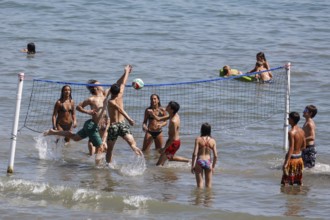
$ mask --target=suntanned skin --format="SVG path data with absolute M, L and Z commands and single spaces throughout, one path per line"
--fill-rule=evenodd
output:
M 301 154 L 302 149 L 304 149 L 306 145 L 305 136 L 305 132 L 296 124 L 294 122 L 290 117 L 289 119 L 289 123 L 292 127 L 290 131 L 288 133 L 289 144 L 289 148 L 284 161 L 282 169 L 283 169 L 283 172 L 285 172 L 285 170 L 288 166 L 288 164 L 292 154 Z
M 124 109 L 123 100 L 123 98 L 125 87 L 128 77 L 132 70 L 132 66 L 128 64 L 125 68 L 124 74 L 117 80 L 117 84 L 121 85 L 120 86 L 120 91 L 117 95 L 111 94 L 111 97 L 108 102 L 107 106 L 111 124 L 115 123 L 122 122 L 126 119 L 132 127 L 135 123 L 133 119 L 128 115 Z M 136 143 L 132 134 L 126 134 L 123 138 L 129 145 L 134 152 L 138 155 L 143 155 L 142 151 L 136 146 Z M 107 163 L 111 163 L 113 154 L 113 149 L 116 142 L 116 140 L 114 141 L 109 140 L 107 141 L 108 147 L 106 157 L 106 161 Z
M 153 138 L 151 134 L 147 131 L 156 132 L 161 131 L 162 127 L 166 126 L 167 125 L 167 121 L 158 121 L 153 118 L 152 115 L 154 114 L 156 115 L 163 116 L 166 114 L 166 110 L 160 106 L 159 105 L 160 102 L 157 96 L 155 94 L 151 96 L 150 100 L 151 104 L 150 105 L 151 109 L 147 108 L 145 111 L 143 123 L 143 131 L 145 132 L 145 136 L 144 138 L 142 151 L 145 152 L 149 151 L 151 145 L 154 140 L 155 146 L 155 147 L 158 151 L 163 145 L 163 132 L 162 132 L 155 138 Z M 149 110 L 153 110 L 153 114 L 151 114 L 150 115 Z
M 166 142 L 164 147 L 159 150 L 161 154 L 157 163 L 156 162 L 157 167 L 158 165 L 162 165 L 163 166 L 167 159 L 168 159 L 166 154 L 165 153 L 166 149 L 170 147 L 175 140 L 180 140 L 179 132 L 180 126 L 180 117 L 178 113 L 174 113 L 170 107 L 169 105 L 165 108 L 168 113 L 168 115 L 161 117 L 160 117 L 156 115 L 150 110 L 148 111 L 154 116 L 156 120 L 162 121 L 165 120 L 169 120 L 168 131 L 168 138 Z M 175 155 L 168 160 L 172 161 L 185 162 L 189 162 L 189 159 Z
M 101 120 L 107 120 L 107 117 L 105 117 L 104 104 L 105 97 L 103 88 L 100 86 L 96 86 L 95 89 L 95 93 L 85 100 L 77 105 L 76 110 L 83 113 L 90 115 L 91 115 L 93 121 L 97 124 L 99 124 Z M 70 131 L 60 131 L 52 129 L 49 130 L 45 132 L 44 131 L 44 135 L 57 135 L 67 137 L 75 141 L 79 141 L 82 140 L 82 136 L 81 138 L 78 134 L 73 133 Z M 97 146 L 96 151 L 95 149 L 95 154 L 101 154 L 102 152 L 102 146 Z M 95 161 L 97 165 L 100 163 L 100 157 L 96 156 Z M 90 109 L 86 109 L 87 106 L 90 106 Z M 94 83 L 99 85 L 99 82 Z
M 75 106 L 75 102 L 70 97 L 71 93 L 71 89 L 70 86 L 64 86 L 62 92 L 63 90 L 63 97 L 62 97 L 55 102 L 52 118 L 53 129 L 58 130 L 70 130 L 77 127 L 76 115 Z M 71 140 L 69 138 L 65 138 L 65 142 L 67 143 Z M 64 129 L 68 127 L 70 127 L 70 129 Z M 65 111 L 62 111 L 64 107 Z
M 205 185 L 208 189 L 212 187 L 212 177 L 217 159 L 217 155 L 216 142 L 212 137 L 208 136 L 200 136 L 195 139 L 195 144 L 194 151 L 192 157 L 192 162 L 191 171 L 194 175 L 195 174 L 197 186 L 198 188 L 202 188 L 203 186 L 203 170 L 197 162 L 198 159 L 206 160 L 210 160 L 211 158 L 211 151 L 213 155 L 213 159 L 212 162 L 211 169 L 208 169 L 204 170 L 205 174 Z M 208 142 L 208 147 L 204 145 Z
M 306 120 L 303 126 L 303 129 L 305 133 L 306 146 L 313 145 L 314 145 L 315 138 L 315 134 L 316 126 L 313 119 L 311 117 L 309 112 L 305 112 L 304 111 L 303 116 Z

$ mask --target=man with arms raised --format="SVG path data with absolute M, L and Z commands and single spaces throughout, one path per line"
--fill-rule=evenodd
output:
M 108 136 L 107 143 L 108 147 L 106 157 L 106 163 L 112 163 L 113 149 L 117 139 L 119 135 L 128 143 L 133 151 L 138 155 L 143 155 L 141 149 L 137 148 L 136 143 L 132 134 L 130 130 L 130 126 L 135 124 L 134 120 L 125 112 L 123 102 L 123 98 L 125 87 L 129 74 L 131 73 L 132 67 L 131 65 L 127 65 L 125 68 L 124 74 L 120 77 L 116 83 L 112 85 L 110 89 L 111 97 L 109 100 L 107 105 L 108 109 L 108 114 L 110 118 L 110 126 L 108 130 Z M 128 125 L 125 119 L 126 119 L 129 123 Z
M 290 131 L 288 132 L 289 146 L 288 152 L 287 152 L 283 166 L 283 173 L 281 183 L 282 185 L 286 186 L 287 184 L 291 185 L 295 184 L 302 185 L 302 175 L 304 167 L 301 152 L 305 147 L 306 142 L 305 141 L 305 134 L 303 130 L 297 125 L 300 119 L 299 113 L 295 112 L 291 112 L 289 115 L 289 123 L 292 127 Z

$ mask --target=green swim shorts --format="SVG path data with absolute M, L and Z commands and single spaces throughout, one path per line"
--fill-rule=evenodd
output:
M 84 124 L 83 128 L 76 133 L 83 139 L 87 137 L 89 137 L 89 139 L 93 144 L 96 147 L 100 147 L 102 144 L 102 139 L 99 133 L 99 129 L 97 124 L 91 119 L 88 119 Z
M 116 123 L 112 124 L 111 124 L 108 130 L 108 140 L 114 141 L 117 140 L 118 136 L 124 137 L 126 134 L 132 134 L 130 130 L 130 125 L 128 124 L 124 121 Z

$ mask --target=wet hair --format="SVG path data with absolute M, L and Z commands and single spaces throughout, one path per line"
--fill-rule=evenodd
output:
M 299 120 L 300 120 L 300 116 L 298 112 L 290 112 L 289 115 L 289 119 L 290 117 L 293 121 L 295 125 L 298 124 Z
M 119 94 L 120 90 L 120 85 L 116 83 L 112 85 L 110 89 L 110 91 L 112 95 L 116 95 Z
M 90 92 L 91 94 L 95 95 L 96 93 L 96 88 L 95 87 L 97 86 L 86 85 L 86 87 Z M 94 84 L 99 81 L 92 79 L 91 79 L 89 80 L 88 80 L 87 84 Z
M 179 111 L 180 107 L 180 106 L 177 102 L 173 101 L 170 101 L 168 104 L 169 107 L 173 110 L 173 114 L 175 114 Z
M 316 106 L 312 105 L 309 105 L 305 107 L 308 111 L 310 114 L 311 112 L 311 118 L 314 118 L 317 113 L 317 110 Z
M 150 97 L 150 104 L 149 109 L 153 108 L 152 107 L 152 97 L 155 96 L 156 96 L 159 102 L 158 104 L 159 108 L 161 105 L 160 98 L 158 94 L 152 94 Z
M 66 87 L 69 87 L 70 89 L 70 96 L 69 94 L 70 102 L 72 100 L 72 96 L 71 93 L 72 95 L 72 90 L 70 86 L 68 85 L 64 85 L 61 90 L 61 93 L 60 100 L 64 100 L 64 91 Z
M 35 44 L 32 42 L 31 42 L 27 44 L 27 53 L 30 54 L 35 54 L 36 52 L 35 48 Z
M 227 75 L 229 71 L 230 67 L 227 65 L 226 64 L 223 68 L 223 71 L 224 75 Z
M 265 61 L 267 61 L 264 53 L 263 52 L 259 52 L 258 54 L 257 52 L 256 58 L 260 58 Z
M 211 126 L 210 124 L 206 122 L 207 123 L 203 123 L 201 127 L 201 136 L 211 136 Z
M 259 61 L 257 61 L 256 64 L 257 67 L 259 67 L 263 66 L 263 62 Z

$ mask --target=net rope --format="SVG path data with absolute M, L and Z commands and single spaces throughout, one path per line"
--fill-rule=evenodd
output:
M 272 83 L 248 82 L 241 81 L 243 75 L 248 77 L 262 72 L 252 73 L 247 73 L 239 76 L 221 77 L 206 80 L 160 84 L 145 84 L 143 88 L 139 90 L 133 89 L 131 85 L 126 85 L 124 96 L 124 108 L 136 124 L 130 128 L 135 137 L 143 137 L 142 125 L 144 116 L 145 109 L 150 105 L 150 98 L 151 94 L 159 94 L 162 106 L 165 108 L 169 101 L 177 101 L 180 105 L 179 113 L 181 121 L 181 125 L 180 134 L 184 135 L 199 134 L 201 123 L 208 122 L 212 125 L 212 131 L 227 130 L 242 127 L 263 121 L 279 113 L 284 113 L 285 98 L 287 81 L 286 72 L 284 66 L 271 69 L 273 76 Z M 87 83 L 76 83 L 34 79 L 31 94 L 23 127 L 36 132 L 44 132 L 52 127 L 52 115 L 55 103 L 60 98 L 61 88 L 65 85 L 70 85 L 72 89 L 72 96 L 76 105 L 84 100 L 91 95 L 86 88 Z M 81 129 L 85 121 L 91 118 L 90 116 L 76 111 L 78 125 L 75 131 Z M 111 84 L 100 84 L 106 89 L 110 88 Z M 167 131 L 167 127 L 162 130 Z

